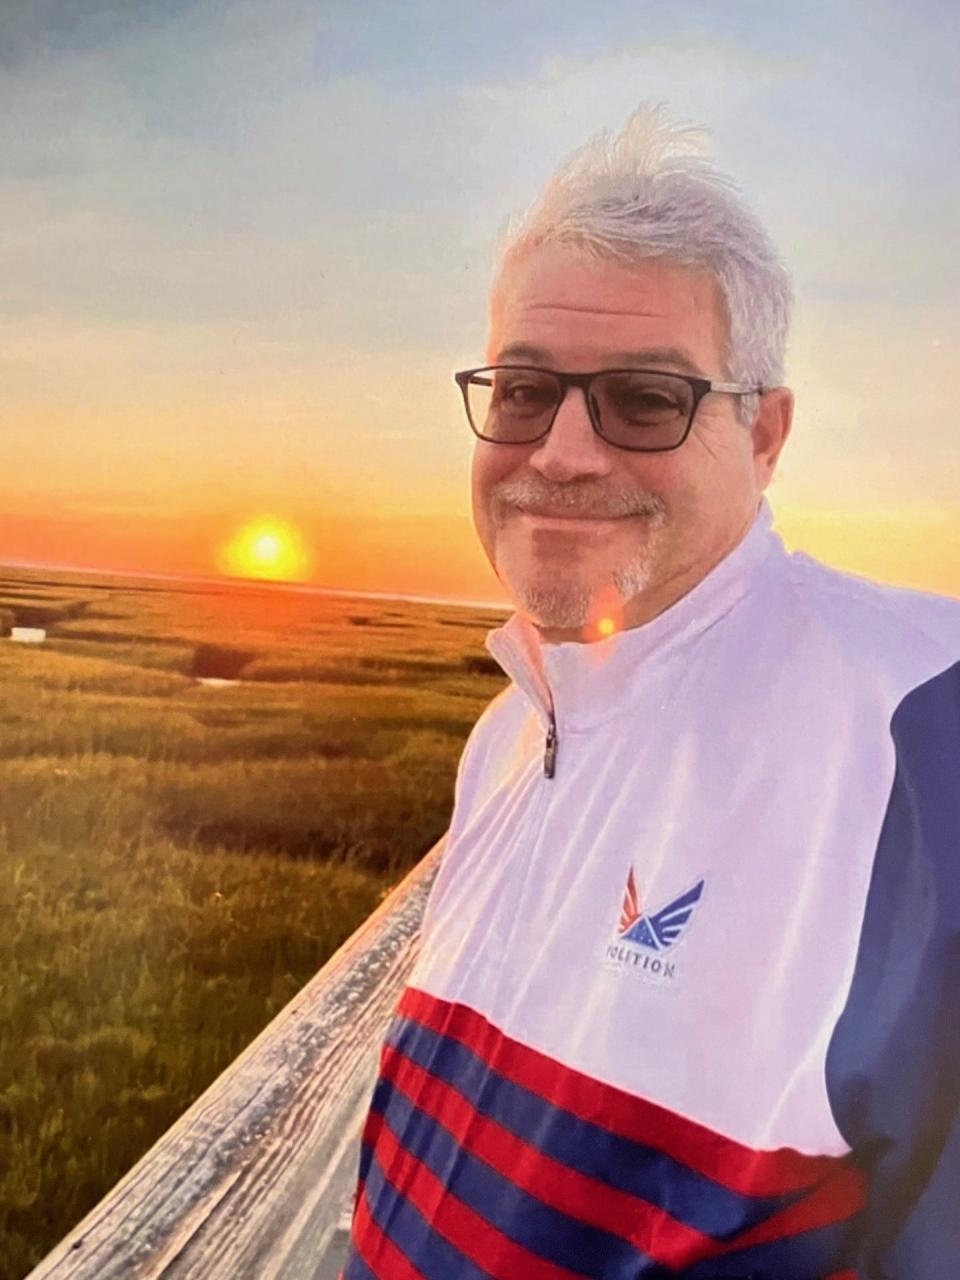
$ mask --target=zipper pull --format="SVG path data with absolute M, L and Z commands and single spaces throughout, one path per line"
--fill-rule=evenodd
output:
M 543 765 L 546 778 L 553 778 L 555 771 L 555 766 L 558 740 L 555 720 L 552 711 L 546 736 Z

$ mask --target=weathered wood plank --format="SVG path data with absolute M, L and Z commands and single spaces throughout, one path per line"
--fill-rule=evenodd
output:
M 382 1038 L 399 994 L 416 958 L 423 908 L 440 859 L 441 840 L 298 995 L 88 1216 L 33 1270 L 28 1280 L 155 1280 L 334 1280 L 338 1231 L 339 1248 L 356 1173 L 359 1131 L 375 1077 Z

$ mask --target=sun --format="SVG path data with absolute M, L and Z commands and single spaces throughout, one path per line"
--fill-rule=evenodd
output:
M 302 538 L 298 531 L 286 521 L 272 516 L 267 516 L 249 522 L 237 531 L 223 550 L 220 560 L 222 570 L 233 576 L 281 581 L 302 580 L 309 572 L 310 560 Z

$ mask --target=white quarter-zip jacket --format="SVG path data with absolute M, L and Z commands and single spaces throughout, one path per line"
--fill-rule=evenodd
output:
M 860 580 L 783 549 L 765 499 L 747 536 L 694 589 L 651 622 L 592 644 L 546 644 L 520 615 L 489 636 L 488 647 L 513 680 L 480 717 L 462 756 L 450 832 L 424 921 L 420 956 L 387 1035 L 363 1143 L 347 1280 L 563 1280 L 568 1277 L 796 1280 L 950 1280 L 960 1273 L 960 602 Z

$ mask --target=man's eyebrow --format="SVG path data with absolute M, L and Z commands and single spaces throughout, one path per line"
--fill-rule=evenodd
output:
M 604 368 L 655 367 L 669 366 L 695 376 L 705 377 L 704 372 L 689 353 L 678 347 L 654 347 L 610 354 L 604 358 Z M 511 343 L 501 349 L 493 363 L 503 363 L 515 360 L 531 360 L 551 367 L 552 357 L 546 349 L 524 343 Z

